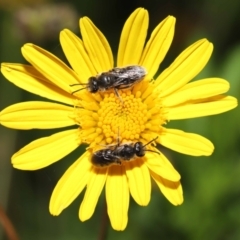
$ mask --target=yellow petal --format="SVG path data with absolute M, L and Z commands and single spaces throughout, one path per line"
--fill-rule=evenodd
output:
M 151 175 L 153 179 L 154 179 L 164 196 L 174 205 L 181 205 L 183 202 L 183 193 L 181 184 L 178 180 L 178 182 L 173 182 L 160 177 L 160 176 L 156 174 L 153 172 L 151 172 Z
M 133 12 L 127 20 L 123 28 L 121 35 L 118 52 L 117 66 L 125 66 L 129 65 L 138 64 L 142 53 L 147 33 L 147 31 L 149 20 L 148 13 L 145 9 L 141 8 L 138 8 Z
M 56 101 L 72 105 L 75 98 L 74 96 L 68 93 L 57 86 L 48 80 L 33 67 L 29 65 L 17 64 L 6 63 L 2 63 L 1 67 L 1 71 L 4 76 L 11 82 L 20 88 L 21 88 L 37 95 Z
M 175 151 L 185 154 L 195 156 L 207 156 L 211 155 L 214 149 L 214 147 L 212 143 L 207 139 L 197 134 L 189 133 L 184 132 L 184 131 L 173 129 L 164 129 L 159 140 L 159 137 L 156 141 L 160 144 Z
M 85 221 L 89 219 L 92 215 L 93 214 L 100 195 L 105 184 L 107 175 L 107 169 L 109 168 L 98 168 L 92 167 L 89 179 L 89 181 L 87 184 L 87 188 L 82 202 L 79 211 L 79 217 L 81 221 Z
M 155 83 L 157 87 L 156 89 L 161 92 L 161 97 L 166 96 L 177 90 L 183 86 L 196 76 L 204 67 L 208 61 L 211 55 L 213 49 L 213 45 L 205 39 L 203 39 L 196 42 L 190 46 L 179 55 L 170 66 L 161 73 L 157 79 Z
M 129 195 L 129 190 L 128 185 L 127 178 L 125 174 L 125 170 L 124 166 L 114 166 L 114 165 L 109 168 L 109 171 L 106 183 L 106 196 L 108 213 L 112 227 L 116 230 L 120 231 L 124 230 L 127 224 L 128 220 Z
M 90 175 L 90 170 L 92 166 L 92 165 L 88 159 L 89 157 L 89 153 L 85 152 L 82 156 L 71 165 L 58 182 L 52 194 L 50 201 L 49 209 L 51 214 L 54 215 L 59 215 L 62 211 L 64 209 L 68 207 L 81 192 L 86 185 L 89 179 Z
M 15 104 L 8 107 L 1 111 L 0 116 L 0 123 L 4 126 L 11 128 L 18 129 L 31 129 L 35 128 L 42 129 L 48 129 L 64 127 L 74 125 L 76 124 L 74 120 L 70 117 L 73 113 L 73 108 L 62 105 L 56 103 L 32 101 L 30 102 L 24 102 Z
M 170 107 L 176 105 L 181 104 L 185 102 L 195 100 L 202 99 L 210 97 L 224 93 L 228 91 L 230 87 L 229 82 L 223 79 L 217 78 L 207 78 L 209 79 L 204 79 L 192 82 L 187 84 L 176 92 L 169 96 L 164 99 L 163 100 L 162 104 L 165 106 Z
M 72 129 L 74 130 L 69 130 L 54 134 L 48 137 L 45 137 L 34 141 L 24 147 L 12 156 L 12 163 L 15 168 L 23 170 L 34 170 L 38 169 L 43 168 L 61 159 L 70 153 L 75 149 L 81 144 L 80 140 L 78 139 L 79 129 Z
M 165 156 L 161 153 L 159 155 L 155 153 L 148 152 L 146 156 L 146 164 L 149 169 L 162 177 L 171 181 L 179 181 L 181 177 L 180 175 L 174 168 Z
M 25 59 L 29 62 L 42 74 L 54 84 L 59 87 L 66 91 L 71 93 L 71 89 L 70 85 L 79 82 L 79 80 L 75 72 L 71 69 L 68 66 L 55 56 L 49 52 L 39 47 L 32 44 L 25 44 L 22 48 L 22 53 Z
M 163 20 L 153 31 L 149 40 L 147 43 L 142 56 L 140 63 L 140 65 L 144 66 L 147 70 L 148 72 L 148 76 L 147 74 L 148 79 L 152 79 L 156 73 L 168 50 L 172 42 L 173 36 L 174 36 L 175 18 L 171 16 L 169 16 Z
M 146 166 L 142 160 L 138 158 L 125 164 L 129 187 L 130 192 L 134 200 L 140 205 L 144 206 L 148 205 L 149 201 L 150 201 L 151 187 L 151 181 L 148 168 Z
M 113 68 L 113 58 L 111 49 L 106 39 L 102 33 L 99 30 L 92 22 L 89 18 L 85 17 L 80 19 L 80 27 L 84 45 L 95 68 L 98 73 L 100 73 L 104 71 L 107 71 Z
M 85 49 L 82 41 L 73 33 L 67 29 L 64 30 L 60 32 L 60 40 L 64 53 L 75 72 L 77 73 L 80 80 L 83 83 L 87 82 L 88 78 L 91 76 L 95 76 L 97 73 L 90 59 L 89 58 L 88 54 Z
M 193 100 L 192 104 L 191 104 L 176 106 L 178 107 L 169 108 L 168 116 L 167 116 L 169 120 L 185 119 L 213 115 L 225 112 L 237 107 L 238 103 L 236 98 L 229 96 L 223 96 L 219 95 L 212 99 L 204 99 L 199 104 L 199 99 L 195 104 Z

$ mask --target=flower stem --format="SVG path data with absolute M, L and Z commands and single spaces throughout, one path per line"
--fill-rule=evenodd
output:
M 107 206 L 106 202 L 105 202 L 103 210 L 103 212 L 101 220 L 101 225 L 99 235 L 99 240 L 106 240 L 107 238 L 107 230 L 109 225 L 109 221 L 107 213 Z
M 5 230 L 6 234 L 7 235 L 9 240 L 19 240 L 19 237 L 18 237 L 15 229 L 13 225 L 10 220 L 1 206 L 0 207 L 0 222 Z

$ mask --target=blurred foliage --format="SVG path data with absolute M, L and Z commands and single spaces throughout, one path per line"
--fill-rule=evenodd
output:
M 25 41 L 34 42 L 35 44 L 39 44 L 56 39 L 59 34 L 59 29 L 68 28 L 72 29 L 76 31 L 78 27 L 76 24 L 78 21 L 79 16 L 73 7 L 69 4 L 60 3 L 62 4 L 36 4 L 33 6 L 23 7 L 14 13 L 15 22 L 14 23 L 14 27 L 16 32 L 15 34 L 22 38 Z
M 182 206 L 174 207 L 164 198 L 154 184 L 151 201 L 147 207 L 140 207 L 131 199 L 129 214 L 129 222 L 125 232 L 117 232 L 108 227 L 107 232 L 107 239 L 134 239 L 143 240 L 147 239 L 190 240 L 240 240 L 240 150 L 239 146 L 240 134 L 240 115 L 238 109 L 219 115 L 209 117 L 170 122 L 168 126 L 200 134 L 210 139 L 214 144 L 216 149 L 211 157 L 195 157 L 187 156 L 164 149 L 163 150 L 181 174 L 185 200 Z M 201 38 L 207 38 L 214 43 L 215 50 L 209 63 L 204 70 L 196 79 L 207 77 L 221 77 L 227 79 L 231 85 L 230 94 L 238 98 L 240 94 L 240 17 L 240 1 L 210 0 L 189 1 L 185 0 L 120 1 L 98 0 L 80 1 L 68 0 L 73 16 L 89 16 L 105 35 L 116 54 L 121 29 L 129 14 L 137 7 L 144 7 L 149 11 L 150 17 L 149 32 L 167 15 L 174 15 L 177 19 L 176 31 L 174 40 L 171 48 L 161 67 L 160 71 L 170 64 L 179 53 L 191 43 Z M 16 134 L 15 130 L 0 128 L 0 204 L 4 206 L 21 239 L 28 240 L 57 239 L 61 240 L 82 239 L 97 239 L 104 216 L 105 202 L 105 197 L 103 192 L 93 217 L 89 221 L 82 223 L 78 220 L 78 208 L 84 194 L 82 194 L 58 217 L 54 217 L 49 214 L 48 205 L 52 190 L 59 179 L 70 164 L 85 150 L 83 146 L 62 160 L 47 168 L 38 171 L 30 172 L 20 171 L 12 168 L 10 162 L 11 155 L 32 140 L 49 135 L 54 131 L 20 131 Z M 53 36 L 52 29 L 44 25 L 44 32 L 40 22 L 33 22 L 35 18 L 29 18 L 29 26 L 38 26 L 40 30 L 31 36 L 20 26 L 20 19 L 15 17 L 24 9 L 35 9 L 37 15 L 46 6 L 47 1 L 15 0 L 0 0 L 0 62 L 15 62 L 24 63 L 20 50 L 21 44 L 32 41 L 37 44 L 64 59 L 58 40 L 58 32 L 64 28 L 69 28 L 75 32 L 78 27 L 78 21 L 69 25 L 68 15 L 60 14 L 53 10 L 52 14 L 61 19 L 60 24 L 46 20 L 55 27 Z M 17 88 L 0 76 L 0 103 L 1 109 L 9 105 L 20 101 L 37 100 L 37 97 Z M 63 1 L 50 1 L 57 6 L 62 5 Z M 6 236 L 2 234 L 0 239 L 5 240 Z M 23 16 L 27 19 L 30 15 Z

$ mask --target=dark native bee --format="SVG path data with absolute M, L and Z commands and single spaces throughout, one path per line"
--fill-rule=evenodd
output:
M 93 153 L 91 160 L 91 161 L 95 166 L 100 167 L 108 166 L 112 164 L 121 164 L 121 163 L 120 159 L 116 156 L 113 149 L 107 148 L 106 149 L 102 149 L 97 151 Z
M 146 76 L 147 72 L 145 68 L 141 66 L 137 65 L 133 65 L 125 67 L 114 68 L 106 72 L 101 73 L 96 76 L 93 76 L 88 79 L 88 83 L 84 84 L 80 84 L 80 83 L 69 85 L 71 86 L 86 85 L 86 87 L 77 90 L 72 92 L 72 94 L 84 89 L 88 89 L 88 91 L 92 93 L 101 92 L 111 89 L 114 89 L 116 95 L 120 98 L 117 90 L 129 88 L 133 86 L 136 83 L 142 80 Z
M 127 144 L 126 143 L 121 145 L 118 143 L 115 148 L 112 147 L 99 150 L 93 153 L 91 160 L 94 165 L 97 166 L 103 167 L 108 166 L 114 164 L 121 164 L 121 161 L 129 161 L 135 157 L 141 157 L 145 156 L 145 152 L 147 151 L 154 152 L 159 154 L 158 152 L 150 150 L 146 150 L 146 148 L 145 147 L 157 139 L 159 137 L 157 137 L 146 144 L 144 146 L 142 142 L 139 142 Z

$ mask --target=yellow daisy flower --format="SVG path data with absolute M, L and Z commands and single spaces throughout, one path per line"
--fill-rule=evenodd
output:
M 131 88 L 118 91 L 121 99 L 111 90 L 105 92 L 91 93 L 86 89 L 70 94 L 77 89 L 71 85 L 78 83 L 86 84 L 90 77 L 114 68 L 113 54 L 105 37 L 87 17 L 80 18 L 80 25 L 82 40 L 67 29 L 63 30 L 60 35 L 61 45 L 72 69 L 55 56 L 43 49 L 32 44 L 23 45 L 22 52 L 23 56 L 33 66 L 18 64 L 2 63 L 1 71 L 6 78 L 19 87 L 56 102 L 33 101 L 19 103 L 8 107 L 1 112 L 0 117 L 1 124 L 7 127 L 18 129 L 48 129 L 65 127 L 75 125 L 74 129 L 63 130 L 53 135 L 33 141 L 13 155 L 12 163 L 15 168 L 26 170 L 36 170 L 47 166 L 59 160 L 84 143 L 90 144 L 86 152 L 75 161 L 64 174 L 57 184 L 52 194 L 50 202 L 50 213 L 57 216 L 86 188 L 85 194 L 79 210 L 79 217 L 82 222 L 89 219 L 92 215 L 104 186 L 106 190 L 107 211 L 113 228 L 117 230 L 124 230 L 128 220 L 128 211 L 130 194 L 139 205 L 145 206 L 150 202 L 151 184 L 151 177 L 156 183 L 163 194 L 173 205 L 180 205 L 183 201 L 182 188 L 180 182 L 180 176 L 164 155 L 146 151 L 145 157 L 135 158 L 131 161 L 123 161 L 121 165 L 111 165 L 107 167 L 97 167 L 92 164 L 91 159 L 93 152 L 105 147 L 100 145 L 116 144 L 118 133 L 119 133 L 120 144 L 124 142 L 134 143 L 139 141 L 145 144 L 157 137 L 155 142 L 178 152 L 194 156 L 210 156 L 214 148 L 210 141 L 199 135 L 165 127 L 168 121 L 198 117 L 222 113 L 236 107 L 238 102 L 234 97 L 221 95 L 229 90 L 229 83 L 223 79 L 217 78 L 208 78 L 189 83 L 203 68 L 210 58 L 214 46 L 206 39 L 199 40 L 190 46 L 179 55 L 169 67 L 156 77 L 154 77 L 171 44 L 174 33 L 175 17 L 169 16 L 163 20 L 154 30 L 145 45 L 149 18 L 147 10 L 138 7 L 130 16 L 126 22 L 122 31 L 118 52 L 116 66 L 123 67 L 130 65 L 141 65 L 147 70 L 147 74 L 143 81 L 136 84 Z M 157 151 L 158 150 L 149 144 L 146 149 Z

